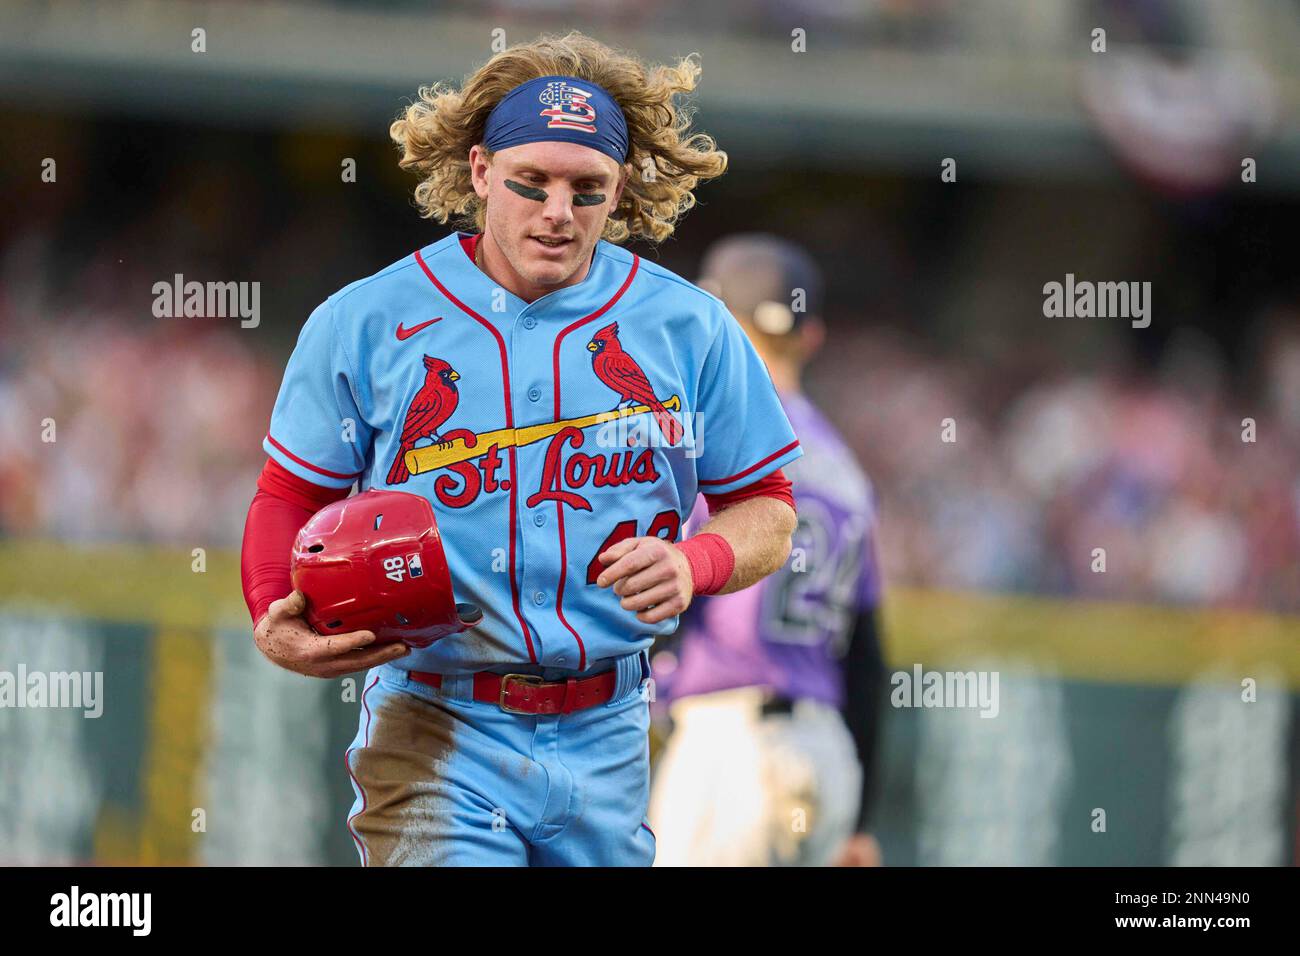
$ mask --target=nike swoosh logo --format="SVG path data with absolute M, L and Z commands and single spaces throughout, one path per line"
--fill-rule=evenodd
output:
M 399 341 L 403 341 L 430 325 L 442 320 L 442 316 L 423 322 L 409 329 L 404 329 L 401 322 L 396 330 L 396 336 Z

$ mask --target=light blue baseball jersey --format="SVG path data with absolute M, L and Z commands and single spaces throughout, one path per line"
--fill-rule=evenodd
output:
M 476 603 L 485 613 L 481 624 L 401 659 L 408 670 L 455 674 L 519 663 L 578 670 L 641 650 L 677 627 L 677 618 L 648 626 L 622 607 L 612 589 L 596 587 L 597 554 L 622 538 L 653 534 L 676 541 L 699 492 L 725 493 L 755 482 L 802 454 L 765 366 L 719 298 L 616 245 L 599 241 L 586 279 L 527 303 L 500 287 L 466 255 L 467 236 L 453 234 L 332 295 L 310 315 L 288 364 L 264 445 L 267 453 L 292 473 L 319 485 L 400 490 L 426 496 L 435 510 L 458 601 Z M 620 408 L 623 417 L 601 423 L 594 417 Z

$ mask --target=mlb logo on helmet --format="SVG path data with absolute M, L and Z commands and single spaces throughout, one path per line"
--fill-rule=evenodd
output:
M 596 109 L 589 101 L 592 93 L 574 86 L 564 81 L 548 82 L 538 96 L 539 101 L 548 107 L 540 112 L 540 116 L 549 117 L 548 128 L 576 130 L 591 133 L 595 132 Z
M 456 604 L 447 561 L 429 500 L 406 492 L 369 490 L 329 505 L 317 512 L 299 531 L 291 553 L 292 585 L 304 594 L 307 604 L 306 619 L 319 634 L 335 634 L 367 629 L 375 633 L 377 644 L 401 641 L 414 647 L 425 647 L 443 637 L 465 630 L 482 619 L 482 610 L 470 604 Z

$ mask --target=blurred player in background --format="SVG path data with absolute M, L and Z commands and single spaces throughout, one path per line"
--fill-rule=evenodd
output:
M 880 584 L 875 552 L 875 515 L 871 485 L 835 429 L 800 390 L 801 371 L 823 342 L 821 272 L 805 250 L 772 236 L 742 233 L 719 241 L 706 252 L 698 284 L 721 297 L 763 357 L 806 454 L 786 469 L 794 488 L 799 520 L 791 557 L 782 569 L 747 591 L 699 600 L 684 622 L 678 639 L 653 658 L 659 702 L 670 709 L 673 730 L 656 772 L 648 816 L 659 840 L 656 865 L 880 865 L 880 847 L 868 831 L 880 716 L 887 687 L 878 624 Z M 691 517 L 692 525 L 708 517 L 702 504 Z

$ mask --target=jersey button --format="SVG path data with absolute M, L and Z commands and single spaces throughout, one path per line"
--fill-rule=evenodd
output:
M 532 315 L 525 317 L 523 322 L 525 329 L 531 330 L 536 327 L 537 321 Z
M 534 592 L 533 599 L 535 604 L 539 606 L 543 605 L 546 600 L 546 594 L 542 591 L 539 590 Z
M 537 511 L 533 517 L 533 521 L 536 526 L 541 527 L 546 524 L 546 516 L 543 512 Z
M 530 388 L 527 393 L 528 398 L 533 402 L 537 402 L 540 401 L 542 394 L 540 388 L 535 386 Z

